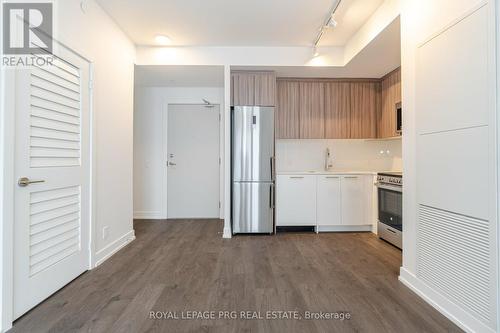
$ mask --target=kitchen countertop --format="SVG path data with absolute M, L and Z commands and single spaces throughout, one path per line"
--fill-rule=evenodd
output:
M 359 175 L 375 175 L 379 172 L 371 171 L 349 171 L 336 170 L 332 171 L 277 171 L 277 175 L 354 175 L 352 174 Z

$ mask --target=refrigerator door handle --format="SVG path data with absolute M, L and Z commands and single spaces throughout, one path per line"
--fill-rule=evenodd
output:
M 275 208 L 275 185 L 273 184 L 271 184 L 270 189 L 270 208 L 273 209 Z
M 270 157 L 270 177 L 271 175 L 270 179 L 273 180 L 274 180 L 274 176 L 273 163 L 273 157 Z
M 269 207 L 272 208 L 272 184 L 269 188 Z
M 273 191 L 273 208 L 274 210 L 276 206 L 275 201 L 276 203 L 276 193 L 275 184 L 272 185 Z

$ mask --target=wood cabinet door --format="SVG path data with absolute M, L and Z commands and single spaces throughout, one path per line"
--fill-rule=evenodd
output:
M 396 129 L 396 103 L 401 102 L 401 72 L 399 68 L 385 77 L 381 83 L 381 107 L 377 116 L 377 137 L 384 138 L 397 136 Z
M 254 79 L 255 89 L 255 106 L 275 106 L 276 92 L 276 77 L 274 72 L 266 72 L 262 73 L 255 73 Z
M 334 226 L 342 224 L 341 211 L 341 176 L 337 175 L 323 175 L 317 177 L 317 224 L 320 226 Z
M 231 74 L 231 106 L 251 106 L 255 105 L 255 75 L 252 73 L 236 72 Z
M 316 176 L 310 175 L 278 175 L 276 183 L 276 226 L 307 226 L 316 225 Z
M 354 82 L 350 84 L 351 107 L 350 112 L 350 138 L 356 139 L 375 138 L 377 133 L 376 120 L 378 109 L 380 105 L 380 97 L 379 90 L 381 85 L 377 82 Z
M 330 139 L 345 139 L 350 138 L 350 120 L 351 108 L 350 87 L 350 83 L 346 82 L 330 82 L 325 84 L 325 138 Z
M 276 138 L 279 139 L 296 139 L 300 138 L 299 123 L 299 82 L 289 81 L 280 81 L 277 82 L 277 98 L 275 126 Z
M 300 134 L 300 139 L 323 139 L 325 136 L 325 119 L 324 96 L 324 82 L 307 82 L 299 82 L 300 108 L 299 112 Z

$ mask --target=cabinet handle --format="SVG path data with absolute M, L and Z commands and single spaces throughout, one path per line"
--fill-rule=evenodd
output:
M 357 176 L 346 176 L 343 178 L 350 179 L 356 179 L 359 177 Z
M 340 177 L 338 176 L 328 176 L 325 178 L 330 179 L 337 179 Z
M 302 179 L 305 177 L 299 176 L 291 176 L 290 179 Z

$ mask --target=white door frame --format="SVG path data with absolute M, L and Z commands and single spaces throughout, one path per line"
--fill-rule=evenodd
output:
M 16 79 L 15 69 L 2 69 L 0 80 L 0 95 L 3 102 L 0 106 L 0 126 L 4 134 L 0 141 L 0 170 L 4 170 L 0 176 L 0 187 L 2 192 L 0 196 L 0 210 L 2 214 L 0 218 L 0 235 L 1 239 L 0 258 L 1 271 L 0 284 L 1 307 L 0 332 L 8 331 L 12 326 L 13 320 L 13 310 L 14 296 L 13 292 L 14 252 L 14 193 L 16 184 L 15 175 L 15 90 Z M 95 130 L 96 126 L 94 114 L 93 80 L 94 76 L 94 62 L 73 49 L 54 39 L 54 42 L 58 43 L 89 63 L 89 88 L 90 144 L 90 173 L 89 181 L 90 190 L 89 207 L 90 211 L 89 244 L 90 252 L 88 270 L 92 269 L 96 264 L 94 235 L 96 215 L 96 135 Z
M 164 171 L 162 173 L 162 184 L 161 213 L 163 220 L 168 218 L 167 200 L 168 170 L 167 166 L 168 156 L 168 137 L 167 133 L 168 125 L 168 105 L 204 105 L 197 99 L 193 100 L 181 100 L 177 101 L 169 100 L 170 101 L 163 100 L 161 109 L 162 115 L 162 154 L 163 158 L 162 165 Z M 220 201 L 219 210 L 219 218 L 224 220 L 224 142 L 224 103 L 217 101 L 212 104 L 219 106 L 219 156 L 220 160 L 219 167 L 219 203 Z

